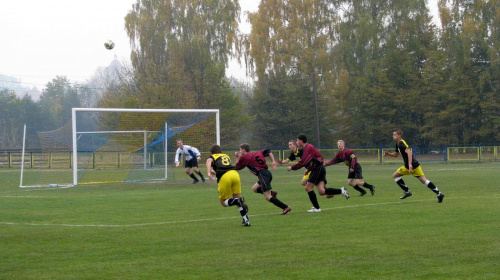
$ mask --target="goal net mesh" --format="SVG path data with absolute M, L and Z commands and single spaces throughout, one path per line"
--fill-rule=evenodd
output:
M 139 112 L 119 111 L 75 111 L 73 123 L 76 127 L 76 160 L 74 160 L 72 123 L 69 123 L 57 130 L 46 132 L 39 132 L 34 129 L 29 129 L 26 134 L 25 160 L 21 186 L 54 186 L 73 185 L 75 173 L 78 184 L 92 184 L 122 182 L 169 180 L 191 180 L 186 174 L 183 167 L 175 168 L 174 158 L 177 147 L 176 140 L 181 138 L 185 144 L 198 148 L 202 154 L 202 159 L 207 158 L 211 146 L 217 143 L 216 112 L 178 112 L 144 111 Z M 199 164 L 203 165 L 203 160 Z

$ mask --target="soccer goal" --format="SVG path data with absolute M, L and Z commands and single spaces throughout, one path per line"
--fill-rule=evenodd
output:
M 181 138 L 185 144 L 198 148 L 205 160 L 209 155 L 211 146 L 220 143 L 219 109 L 129 109 L 107 108 L 72 108 L 72 122 L 55 131 L 39 132 L 32 128 L 25 130 L 23 143 L 27 138 L 32 145 L 23 145 L 23 151 L 21 169 L 21 187 L 50 186 L 66 186 L 70 185 L 169 180 L 188 180 L 183 168 L 175 168 L 174 158 L 177 147 L 176 140 Z M 26 131 L 31 132 L 31 136 Z

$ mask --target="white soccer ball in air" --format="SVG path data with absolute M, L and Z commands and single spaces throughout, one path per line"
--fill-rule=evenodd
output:
M 114 48 L 115 44 L 112 40 L 109 40 L 105 42 L 104 45 L 106 49 L 110 50 Z

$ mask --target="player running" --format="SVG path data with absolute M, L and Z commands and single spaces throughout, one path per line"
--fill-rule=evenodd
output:
M 218 195 L 221 205 L 225 207 L 238 206 L 238 209 L 243 219 L 242 226 L 250 226 L 250 222 L 248 216 L 248 208 L 243 197 L 241 195 L 241 182 L 239 174 L 231 163 L 230 157 L 226 154 L 222 154 L 222 150 L 219 145 L 215 145 L 210 149 L 211 155 L 206 162 L 207 173 L 211 181 L 215 179 L 211 176 L 215 174 L 218 185 Z
M 266 161 L 266 157 L 270 158 L 272 162 L 271 167 L 272 171 L 276 169 L 276 163 L 273 155 L 270 149 L 261 150 L 254 152 L 250 152 L 250 145 L 245 143 L 240 145 L 240 152 L 235 152 L 235 155 L 238 159 L 236 166 L 236 170 L 240 170 L 246 167 L 250 170 L 250 172 L 258 177 L 258 180 L 251 189 L 255 192 L 263 194 L 265 199 L 278 207 L 282 209 L 281 215 L 285 215 L 291 211 L 291 207 L 280 201 L 277 197 L 277 192 L 272 190 L 271 184 L 272 178 L 272 174 L 268 169 Z
M 404 165 L 397 170 L 392 176 L 395 181 L 400 188 L 404 190 L 404 195 L 399 198 L 404 199 L 413 195 L 409 189 L 401 177 L 411 175 L 417 178 L 431 190 L 437 194 L 438 203 L 441 203 L 443 200 L 445 195 L 439 191 L 439 190 L 431 181 L 427 180 L 418 161 L 414 158 L 411 150 L 406 142 L 402 137 L 403 133 L 401 129 L 397 129 L 393 131 L 393 138 L 396 142 L 396 148 L 395 152 L 384 151 L 384 156 L 398 157 L 400 153 L 403 158 Z
M 201 172 L 198 168 L 198 163 L 201 159 L 201 155 L 198 149 L 194 147 L 188 145 L 184 145 L 180 138 L 177 142 L 178 148 L 175 157 L 175 161 L 176 167 L 179 166 L 180 159 L 181 155 L 183 155 L 185 163 L 184 165 L 186 174 L 190 176 L 194 180 L 193 183 L 194 185 L 200 181 L 196 177 L 191 171 L 191 168 L 193 168 L 193 171 L 198 174 L 203 182 L 205 182 L 205 178 Z
M 326 170 L 323 164 L 323 158 L 319 151 L 312 145 L 307 142 L 307 137 L 304 133 L 297 136 L 297 144 L 299 148 L 302 148 L 303 153 L 299 162 L 294 165 L 287 168 L 288 171 L 293 170 L 297 170 L 303 167 L 306 167 L 306 173 L 310 171 L 310 175 L 306 185 L 305 189 L 313 206 L 308 212 L 312 213 L 321 212 L 321 209 L 318 202 L 317 197 L 314 191 L 314 185 L 317 188 L 320 195 L 329 195 L 342 194 L 347 199 L 349 199 L 349 194 L 343 186 L 341 189 L 331 188 L 325 188 L 327 183 L 326 176 Z
M 343 162 L 349 167 L 348 180 L 348 184 L 360 193 L 359 197 L 360 196 L 364 196 L 367 192 L 360 187 L 361 186 L 370 190 L 372 196 L 375 192 L 375 186 L 361 180 L 363 178 L 361 165 L 357 162 L 357 158 L 353 150 L 345 148 L 345 142 L 342 140 L 338 140 L 337 145 L 339 150 L 335 157 L 331 160 L 325 164 L 325 167 L 331 165 Z

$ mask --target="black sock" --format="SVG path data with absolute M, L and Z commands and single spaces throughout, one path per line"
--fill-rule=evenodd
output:
M 430 181 L 428 185 L 427 186 L 427 187 L 437 194 L 441 193 L 440 192 L 438 188 L 431 182 Z
M 406 192 L 409 192 L 409 188 L 405 185 L 405 183 L 403 179 L 401 179 L 396 182 L 400 187 L 402 189 Z
M 331 188 L 325 188 L 325 194 L 330 195 L 342 194 L 342 190 L 341 189 Z
M 229 198 L 228 201 L 228 206 L 235 206 L 233 205 L 239 206 L 239 199 Z
M 282 209 L 284 209 L 288 207 L 288 205 L 287 205 L 282 202 L 277 198 L 275 197 L 271 197 L 270 202 L 274 204 L 276 206 Z
M 359 192 L 361 193 L 365 193 L 367 192 L 360 187 L 358 186 L 360 185 L 355 185 L 353 188 Z
M 199 181 L 198 180 L 194 174 L 192 172 L 189 176 L 195 181 Z
M 203 181 L 205 179 L 203 174 L 200 172 L 202 171 L 196 173 L 200 176 L 200 177 Z
M 373 186 L 374 185 L 368 184 L 366 181 L 363 186 L 364 188 L 368 188 L 368 189 L 372 190 Z
M 247 215 L 244 210 L 240 210 L 240 212 L 239 210 L 240 214 L 242 217 L 244 221 L 248 221 L 249 219 Z
M 314 191 L 310 191 L 309 193 L 308 191 L 308 195 L 311 202 L 313 206 L 317 209 L 321 208 L 320 207 L 319 204 L 317 200 L 317 197 Z

